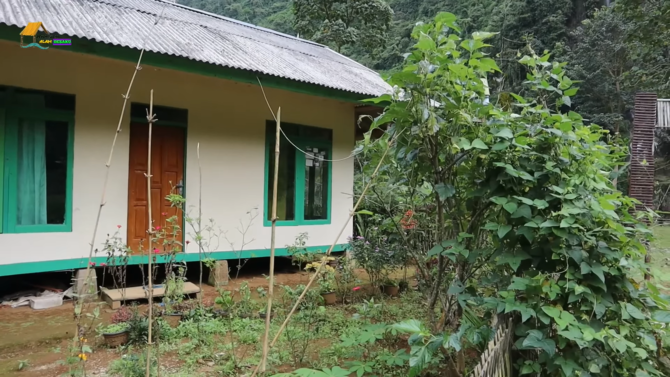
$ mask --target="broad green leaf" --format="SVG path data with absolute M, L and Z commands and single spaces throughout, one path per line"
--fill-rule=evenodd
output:
M 648 355 L 647 351 L 641 348 L 639 348 L 635 347 L 634 349 L 633 347 L 633 351 L 638 354 L 638 356 L 642 359 L 647 359 L 648 357 Z
M 572 88 L 565 90 L 563 94 L 566 96 L 573 96 L 577 93 L 578 89 L 579 88 Z
M 460 138 L 457 144 L 459 147 L 465 150 L 468 150 L 472 148 L 471 142 L 467 139 L 462 137 L 463 138 Z
M 591 266 L 591 270 L 595 275 L 599 277 L 600 280 L 604 283 L 605 283 L 605 279 L 603 271 L 603 266 L 598 263 L 593 263 Z
M 489 199 L 491 200 L 491 201 L 499 205 L 503 205 L 507 203 L 508 201 L 508 199 L 504 197 L 493 197 Z
M 511 214 L 513 214 L 517 209 L 517 204 L 514 202 L 508 202 L 503 205 L 503 208 Z
M 510 144 L 508 141 L 502 141 L 504 142 L 499 142 L 495 144 L 492 146 L 492 150 L 497 151 L 506 149 Z
M 571 107 L 571 101 L 570 97 L 566 96 L 563 96 L 562 98 L 562 102 L 566 105 L 570 107 Z
M 535 199 L 533 202 L 537 208 L 542 209 L 546 208 L 550 205 L 544 200 L 541 200 Z
M 501 138 L 510 139 L 514 137 L 514 135 L 512 131 L 508 128 L 503 128 L 503 129 L 496 133 L 494 136 L 501 137 Z
M 521 217 L 530 219 L 532 216 L 531 209 L 528 205 L 524 204 L 523 204 L 513 213 L 512 218 L 519 218 Z
M 507 224 L 505 224 L 499 226 L 497 234 L 500 239 L 503 239 L 508 232 L 512 229 L 512 226 Z
M 525 364 L 521 369 L 520 375 L 521 373 L 521 375 L 533 373 L 534 372 L 532 366 L 527 364 Z
M 646 319 L 646 317 L 642 311 L 641 311 L 636 307 L 629 303 L 626 303 L 626 309 L 630 316 L 636 319 L 640 319 L 641 320 Z
M 444 200 L 451 197 L 455 194 L 455 188 L 450 184 L 438 183 L 435 187 L 435 191 L 436 191 L 441 200 Z
M 534 233 L 532 229 L 526 226 L 520 226 L 515 232 L 519 235 L 523 235 L 530 242 L 532 242 L 534 238 Z
M 667 311 L 659 310 L 652 313 L 652 319 L 658 322 L 665 323 L 670 323 L 670 311 Z
M 424 33 L 421 33 L 421 34 L 418 41 L 415 46 L 419 49 L 424 51 L 428 51 L 435 50 L 436 46 L 435 42 L 431 37 Z
M 540 223 L 540 228 L 552 227 L 556 227 L 560 224 L 550 218 L 549 220 L 547 220 L 541 224 Z
M 543 350 L 552 357 L 555 353 L 556 346 L 555 342 L 551 339 L 544 339 L 544 337 L 540 335 L 534 334 L 529 334 L 524 340 L 522 344 L 523 348 L 538 348 Z
M 549 306 L 543 306 L 542 309 L 546 314 L 553 318 L 559 318 L 560 316 L 561 310 L 555 307 Z
M 635 377 L 650 377 L 650 376 L 646 371 L 639 369 L 637 369 L 635 373 Z
M 472 144 L 471 144 L 473 148 L 482 149 L 482 150 L 486 149 L 490 149 L 488 147 L 481 139 L 477 138 L 478 139 L 473 140 Z
M 392 325 L 392 328 L 402 333 L 420 333 L 422 330 L 422 326 L 420 321 L 413 319 L 411 319 Z
M 483 40 L 488 39 L 498 34 L 497 32 L 484 32 L 478 31 L 473 33 L 472 34 L 472 38 L 475 40 Z

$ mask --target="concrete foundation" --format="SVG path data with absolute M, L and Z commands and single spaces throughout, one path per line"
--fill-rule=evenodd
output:
M 89 299 L 96 298 L 98 294 L 97 276 L 95 269 L 81 269 L 76 271 L 73 283 L 74 291 L 75 294 L 79 295 L 79 298 Z
M 210 269 L 209 273 L 208 284 L 218 288 L 218 287 L 228 285 L 229 279 L 229 268 L 227 260 L 223 260 L 219 261 L 216 261 L 214 267 Z

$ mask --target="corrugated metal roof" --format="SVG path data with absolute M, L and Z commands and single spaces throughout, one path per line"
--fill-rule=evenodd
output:
M 216 65 L 261 73 L 369 96 L 375 96 L 391 91 L 389 87 L 376 72 L 322 45 L 217 15 L 161 0 L 0 0 L 0 23 L 23 28 L 31 22 L 42 22 L 48 30 L 57 34 L 86 38 L 100 42 L 132 48 L 141 49 L 144 44 L 147 51 L 176 56 Z M 158 24 L 153 26 L 161 14 Z

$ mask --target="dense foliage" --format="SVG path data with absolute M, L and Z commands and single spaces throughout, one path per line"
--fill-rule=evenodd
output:
M 496 62 L 484 53 L 494 33 L 474 32 L 470 39 L 462 39 L 454 14 L 440 13 L 434 23 L 417 26 L 412 35 L 417 41 L 402 70 L 392 75 L 388 81 L 398 89 L 394 95 L 381 96 L 376 102 L 391 102 L 372 127 L 393 122 L 380 144 L 392 151 L 394 169 L 385 169 L 381 185 L 404 186 L 396 192 L 414 212 L 422 208 L 434 225 L 435 246 L 429 250 L 416 250 L 420 264 L 437 256 L 437 265 L 428 274 L 428 304 L 431 309 L 441 302 L 447 321 L 440 326 L 422 327 L 413 322 L 399 326 L 412 334 L 411 376 L 420 373 L 436 353 L 435 339 L 444 339 L 442 348 L 461 355 L 461 338 L 474 329 L 462 313 L 470 308 L 494 314 L 512 313 L 518 316 L 516 348 L 537 351 L 539 357 L 520 361 L 520 372 L 554 376 L 595 375 L 649 376 L 659 374 L 657 338 L 664 337 L 663 323 L 670 321 L 667 300 L 654 285 L 641 279 L 646 270 L 644 241 L 651 233 L 630 214 L 634 201 L 612 187 L 612 172 L 626 150 L 606 142 L 606 131 L 596 125 L 586 125 L 579 114 L 569 110 L 571 99 L 578 91 L 564 70 L 565 63 L 551 62 L 549 54 L 536 55 L 531 48 L 519 61 L 528 72 L 523 96 L 511 93 L 509 103 L 486 103 L 482 79 L 499 70 Z M 369 154 L 378 155 L 380 151 L 368 137 Z M 442 331 L 446 324 L 447 332 L 436 337 L 432 331 Z M 419 190 L 428 195 L 405 195 Z M 405 210 L 398 208 L 396 218 Z

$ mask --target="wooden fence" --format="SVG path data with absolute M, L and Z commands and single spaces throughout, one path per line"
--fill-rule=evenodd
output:
M 490 341 L 487 348 L 481 356 L 481 360 L 469 377 L 512 377 L 512 349 L 514 341 L 514 328 L 513 317 L 510 316 L 499 322 L 500 324 L 496 332 L 494 339 Z

